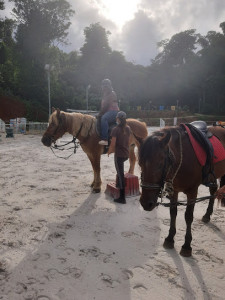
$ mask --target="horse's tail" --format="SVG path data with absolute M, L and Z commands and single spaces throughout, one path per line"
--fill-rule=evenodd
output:
M 132 133 L 140 146 L 148 135 L 148 132 L 147 127 L 145 122 L 141 122 L 137 120 L 133 119 L 127 119 L 127 123 L 131 129 Z

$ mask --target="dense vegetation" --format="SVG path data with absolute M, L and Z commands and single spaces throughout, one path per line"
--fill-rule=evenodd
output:
M 28 107 L 35 107 L 48 115 L 48 94 L 47 77 L 45 65 L 49 64 L 54 67 L 51 73 L 51 93 L 52 105 L 61 108 L 86 109 L 85 93 L 88 85 L 92 85 L 89 91 L 89 109 L 98 110 L 100 100 L 100 83 L 103 78 L 110 78 L 120 100 L 121 109 L 127 110 L 139 106 L 143 109 L 154 109 L 161 105 L 165 106 L 176 105 L 194 112 L 210 114 L 225 114 L 225 22 L 220 24 L 221 32 L 209 31 L 206 36 L 202 36 L 193 29 L 187 30 L 176 34 L 169 39 L 159 42 L 159 53 L 149 66 L 138 65 L 127 61 L 122 52 L 112 50 L 108 42 L 109 32 L 98 23 L 92 24 L 84 30 L 85 42 L 79 52 L 75 51 L 68 53 L 61 51 L 58 45 L 67 43 L 67 36 L 71 17 L 75 14 L 67 0 L 9 0 L 14 3 L 13 12 L 15 19 L 0 18 L 0 94 L 17 97 L 23 100 Z M 4 10 L 4 1 L 0 1 L 0 10 Z

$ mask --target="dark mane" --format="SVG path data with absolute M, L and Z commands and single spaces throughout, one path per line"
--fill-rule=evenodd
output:
M 176 130 L 181 129 L 182 131 L 181 127 L 177 127 L 166 127 L 162 129 L 155 131 L 149 136 L 147 137 L 141 145 L 139 152 L 139 165 L 142 165 L 143 162 L 149 160 L 149 158 L 153 156 L 159 148 L 159 144 L 161 139 L 169 132 L 172 134 L 170 135 L 174 135 Z

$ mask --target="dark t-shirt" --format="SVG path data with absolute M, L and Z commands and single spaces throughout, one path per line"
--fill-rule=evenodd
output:
M 115 154 L 117 157 L 128 158 L 129 156 L 129 139 L 131 132 L 130 126 L 126 125 L 125 129 L 125 133 L 123 130 L 120 126 L 115 126 L 117 127 L 113 128 L 111 135 L 112 137 L 116 137 Z

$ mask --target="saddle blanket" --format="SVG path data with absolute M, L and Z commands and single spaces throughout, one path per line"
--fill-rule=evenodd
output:
M 202 146 L 199 143 L 192 135 L 189 128 L 184 124 L 183 124 L 187 132 L 191 143 L 196 155 L 199 162 L 202 166 L 204 166 L 206 162 L 206 157 L 207 159 L 206 153 Z M 225 160 L 225 150 L 222 144 L 219 139 L 215 136 L 212 136 L 209 140 L 211 143 L 214 150 L 214 154 L 213 161 L 214 164 L 223 160 Z

